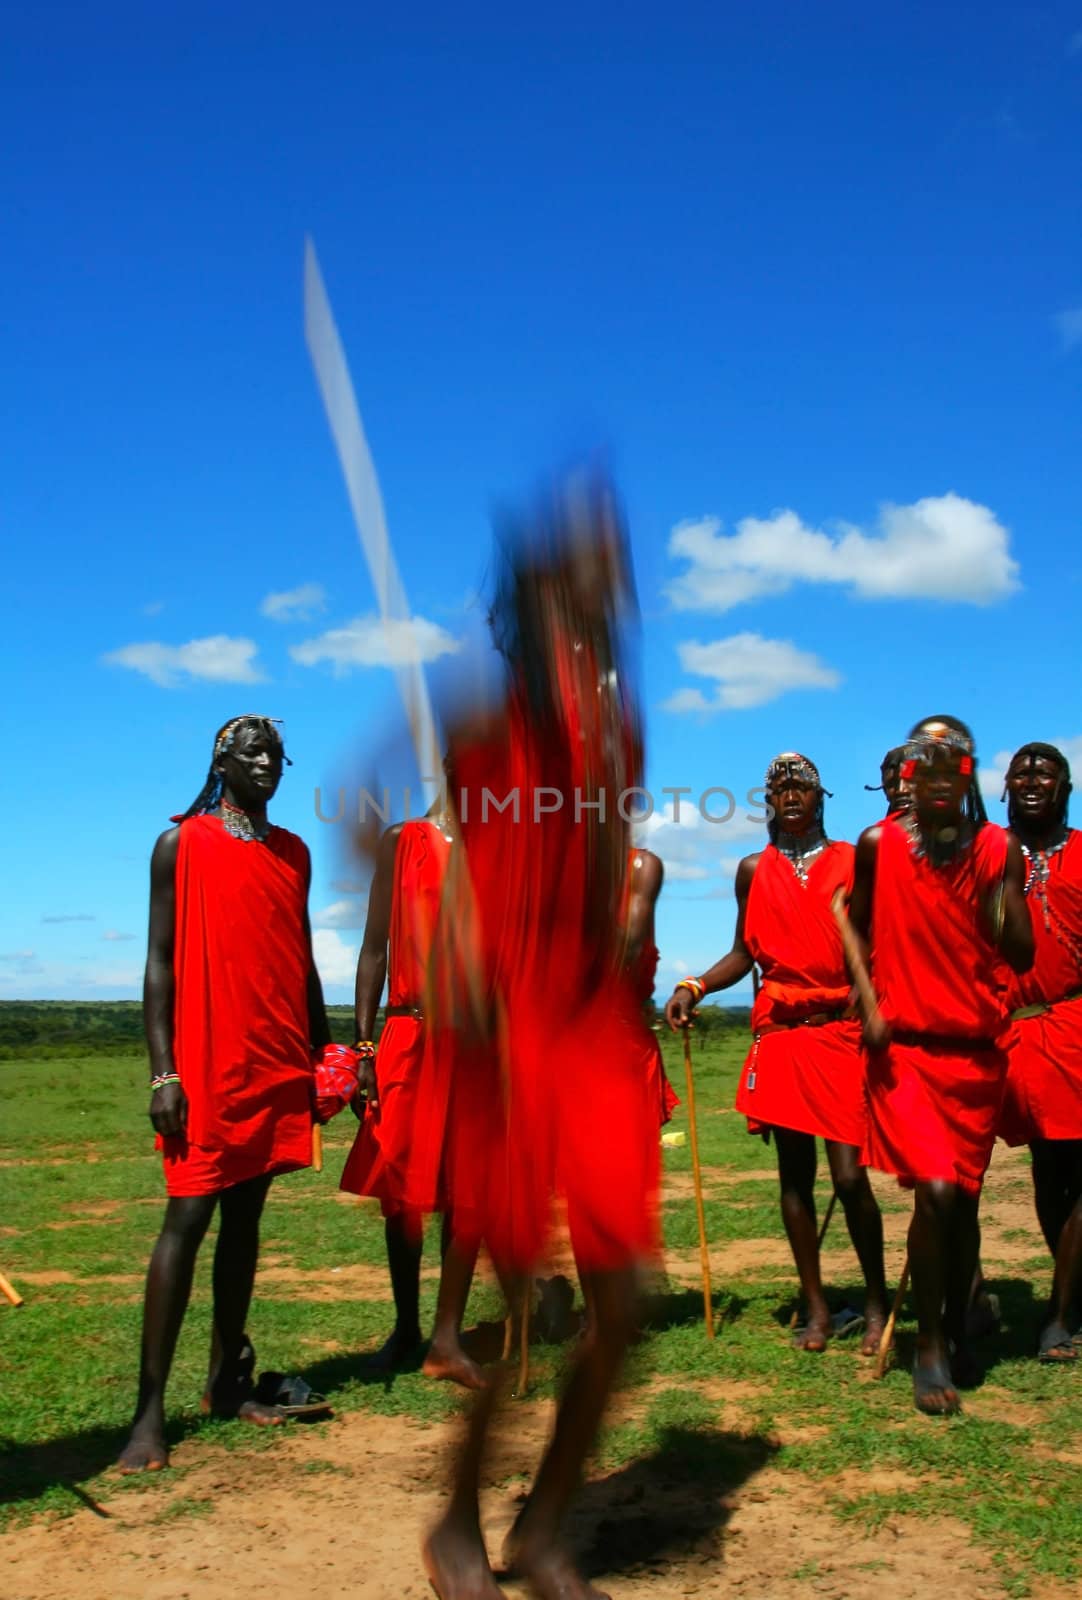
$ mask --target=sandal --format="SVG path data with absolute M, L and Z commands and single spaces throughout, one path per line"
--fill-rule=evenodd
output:
M 303 1378 L 271 1371 L 262 1374 L 248 1398 L 259 1404 L 273 1408 L 286 1419 L 311 1419 L 332 1414 L 332 1408 L 325 1396 L 313 1390 Z
M 1056 1365 L 1075 1362 L 1079 1360 L 1082 1349 L 1077 1341 L 1077 1335 L 1073 1338 L 1063 1324 L 1053 1320 L 1041 1331 L 1037 1359 L 1041 1364 Z

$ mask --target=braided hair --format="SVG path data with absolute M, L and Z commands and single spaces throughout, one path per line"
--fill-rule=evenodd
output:
M 877 785 L 864 784 L 865 792 L 878 792 L 886 790 L 886 779 L 889 771 L 900 769 L 905 757 L 905 745 L 899 745 L 889 750 L 880 763 L 881 782 Z
M 256 714 L 245 714 L 228 720 L 215 735 L 207 778 L 201 790 L 187 810 L 172 820 L 180 821 L 215 811 L 220 804 L 223 790 L 223 778 L 217 766 L 221 759 L 231 748 L 239 731 L 251 728 L 261 734 L 275 747 L 286 765 L 292 764 L 285 752 L 283 739 L 276 719 Z
M 1035 759 L 1042 759 L 1056 765 L 1061 770 L 1057 793 L 1057 809 L 1055 819 L 1057 823 L 1066 824 L 1069 799 L 1072 787 L 1070 766 L 1067 758 L 1056 746 L 1037 741 L 1025 744 L 1014 753 L 1006 771 L 1004 794 L 1008 807 L 1008 825 L 1013 829 L 1016 824 L 1014 802 L 1007 782 L 1024 762 Z
M 976 832 L 989 821 L 978 781 L 974 738 L 969 726 L 952 715 L 940 714 L 921 719 L 910 731 L 904 751 L 905 757 L 901 775 L 907 779 L 912 776 L 912 767 L 927 756 L 930 750 L 938 745 L 959 751 L 969 763 L 969 784 L 963 800 L 963 814 Z

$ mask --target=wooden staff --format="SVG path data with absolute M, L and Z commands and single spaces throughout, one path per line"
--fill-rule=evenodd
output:
M 24 1303 L 23 1299 L 4 1275 L 0 1272 L 0 1292 L 6 1297 L 13 1307 L 19 1307 Z
M 703 1288 L 705 1326 L 708 1339 L 713 1340 L 715 1335 L 712 1308 L 712 1293 L 697 1134 L 697 1125 L 689 1027 L 685 1025 L 683 1033 L 684 1060 L 686 1077 L 688 1120 L 690 1133 L 694 1186 L 700 1246 L 700 1257 Z
M 527 1394 L 529 1379 L 529 1344 L 531 1301 L 532 1300 L 531 1279 L 527 1276 L 524 1284 L 519 1336 L 519 1364 L 515 1396 L 521 1398 Z
M 889 1316 L 883 1330 L 878 1348 L 873 1377 L 880 1380 L 884 1375 L 892 1348 L 896 1321 L 901 1309 L 908 1285 L 910 1273 L 910 1263 L 907 1251 L 902 1273 Z
M 312 1127 L 311 1150 L 311 1161 L 312 1169 L 319 1174 L 323 1169 L 323 1151 L 322 1128 L 321 1123 L 313 1122 Z

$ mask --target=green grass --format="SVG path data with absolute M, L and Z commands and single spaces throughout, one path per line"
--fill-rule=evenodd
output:
M 1082 1577 L 1082 1514 L 1077 1447 L 1082 1421 L 1082 1376 L 1037 1366 L 1030 1353 L 1047 1271 L 1035 1222 L 1031 1236 L 1013 1225 L 1007 1237 L 1031 1238 L 1034 1263 L 995 1283 L 1005 1312 L 1004 1331 L 985 1345 L 990 1379 L 959 1422 L 936 1424 L 914 1414 L 903 1369 L 874 1384 L 847 1342 L 812 1360 L 791 1351 L 786 1330 L 796 1287 L 789 1262 L 731 1273 L 713 1287 L 718 1339 L 705 1341 L 698 1290 L 662 1291 L 652 1302 L 647 1326 L 628 1363 L 627 1391 L 598 1450 L 603 1469 L 677 1472 L 721 1495 L 767 1465 L 815 1487 L 837 1522 L 875 1530 L 899 1515 L 960 1517 L 991 1554 L 1006 1594 L 1024 1594 L 1029 1581 Z M 26 1295 L 21 1311 L 0 1305 L 0 1498 L 15 1517 L 68 1511 L 129 1492 L 129 1483 L 104 1474 L 123 1441 L 133 1397 L 144 1269 L 163 1213 L 161 1175 L 146 1117 L 146 1070 L 142 1057 L 126 1048 L 113 1053 L 19 1056 L 0 1061 L 0 1267 Z M 327 1129 L 325 1172 L 292 1175 L 274 1185 L 264 1221 L 263 1264 L 310 1273 L 310 1284 L 260 1279 L 251 1323 L 261 1366 L 302 1371 L 337 1407 L 437 1422 L 461 1406 L 457 1393 L 409 1371 L 375 1383 L 357 1359 L 386 1335 L 392 1312 L 378 1273 L 351 1280 L 348 1268 L 383 1265 L 382 1225 L 375 1208 L 338 1202 L 335 1185 L 355 1125 L 348 1113 Z M 708 1230 L 715 1247 L 780 1237 L 773 1152 L 730 1111 L 743 1041 L 720 1030 L 694 1052 Z M 197 1412 L 210 1333 L 210 1241 L 202 1254 L 170 1388 L 170 1435 L 248 1454 L 276 1447 L 273 1433 L 207 1422 Z M 690 1262 L 698 1246 L 691 1198 L 668 1198 L 662 1209 L 667 1248 Z M 185 1451 L 168 1488 L 140 1481 L 140 1491 L 162 1493 L 162 1517 L 200 1518 L 207 1504 L 183 1492 Z M 534 1346 L 534 1391 L 554 1392 L 564 1365 L 564 1351 Z M 467 1321 L 498 1321 L 501 1303 L 488 1283 L 477 1284 Z M 830 1289 L 836 1303 L 861 1300 L 856 1262 L 849 1258 Z M 691 1170 L 690 1147 L 665 1151 L 666 1169 L 683 1197 Z M 888 1235 L 896 1262 L 908 1200 L 886 1195 Z M 1007 1173 L 1001 1191 L 1028 1198 L 1024 1174 Z M 666 1040 L 671 1076 L 683 1094 L 683 1065 Z M 912 1351 L 912 1322 L 902 1320 L 900 1356 Z M 306 1463 L 309 1474 L 340 1470 L 327 1458 Z M 895 1486 L 873 1491 L 862 1483 L 886 1472 Z M 424 1316 L 432 1315 L 435 1281 L 423 1284 Z M 831 1225 L 835 1249 L 845 1241 L 840 1216 Z M 426 1249 L 426 1267 L 437 1262 L 434 1231 Z

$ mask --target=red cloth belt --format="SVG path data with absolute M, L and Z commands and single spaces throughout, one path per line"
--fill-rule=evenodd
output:
M 795 1021 L 770 1023 L 756 1030 L 757 1036 L 763 1036 L 778 1031 L 789 1030 L 801 1027 L 821 1027 L 833 1022 L 846 1019 L 847 1013 L 846 1007 L 815 1013 Z
M 1072 992 L 1054 1001 L 1044 1002 L 1036 1002 L 1018 1009 L 1011 1013 L 1011 1021 L 1018 1021 L 1049 1013 L 1057 1006 L 1077 1001 L 1082 999 L 1082 990 Z
M 967 1054 L 976 1051 L 996 1049 L 996 1039 L 942 1034 L 930 1032 L 891 1029 L 891 1042 L 909 1046 Z
M 388 1019 L 395 1017 L 408 1017 L 418 1021 L 424 1021 L 423 1012 L 419 1006 L 411 1005 L 390 1005 L 385 1008 L 384 1016 Z

